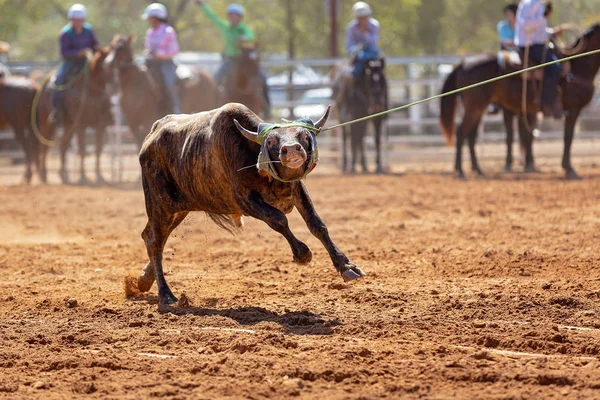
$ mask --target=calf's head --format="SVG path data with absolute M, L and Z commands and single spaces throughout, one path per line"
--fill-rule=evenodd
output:
M 280 125 L 260 123 L 256 132 L 246 129 L 237 120 L 233 120 L 240 133 L 248 139 L 261 145 L 261 150 L 257 165 L 260 175 L 268 176 L 281 181 L 288 182 L 302 179 L 315 167 L 318 161 L 318 157 L 316 137 L 328 119 L 330 108 L 329 106 L 324 114 L 316 123 L 307 118 Z

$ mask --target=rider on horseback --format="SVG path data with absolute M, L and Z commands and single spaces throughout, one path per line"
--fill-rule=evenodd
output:
M 372 17 L 372 11 L 369 5 L 364 2 L 360 1 L 354 4 L 353 9 L 354 20 L 349 23 L 346 32 L 346 40 L 345 45 L 348 56 L 353 64 L 351 72 L 348 76 L 342 76 L 336 99 L 337 105 L 342 105 L 350 89 L 355 81 L 360 77 L 369 61 L 376 60 L 381 57 L 381 52 L 379 46 L 380 23 Z
M 515 31 L 516 15 L 519 4 L 513 3 L 504 6 L 504 11 L 505 19 L 501 21 L 497 24 L 497 31 L 500 43 L 501 50 L 515 50 Z
M 232 72 L 236 64 L 236 60 L 242 53 L 241 46 L 245 43 L 255 43 L 256 37 L 252 29 L 242 21 L 246 10 L 239 4 L 234 3 L 229 5 L 227 9 L 227 21 L 218 16 L 206 3 L 206 0 L 196 0 L 206 15 L 220 31 L 224 42 L 223 57 L 223 61 L 215 75 L 215 79 L 218 85 L 222 86 L 226 77 Z M 268 93 L 268 87 L 265 74 L 261 71 L 261 84 L 264 97 L 266 115 L 270 115 L 270 101 Z
M 380 25 L 378 21 L 372 17 L 372 11 L 370 7 L 367 3 L 361 1 L 354 4 L 353 8 L 353 12 L 355 19 L 349 23 L 346 32 L 346 41 L 345 46 L 348 53 L 354 56 L 354 67 L 352 71 L 352 76 L 356 79 L 362 74 L 368 61 L 375 60 L 380 57 L 379 41 Z
M 518 8 L 516 18 L 515 43 L 524 54 L 527 47 L 529 55 L 532 60 L 538 63 L 543 63 L 557 60 L 556 55 L 548 48 L 547 44 L 549 35 L 558 35 L 562 32 L 561 28 L 552 29 L 548 27 L 547 14 L 548 2 L 543 0 L 522 0 Z M 561 113 L 561 101 L 558 95 L 558 87 L 561 71 L 561 66 L 557 64 L 553 64 L 545 67 L 544 72 L 543 85 L 541 103 L 544 116 L 553 116 L 560 119 Z
M 158 68 L 169 97 L 172 113 L 177 114 L 181 113 L 179 97 L 177 91 L 177 77 L 176 73 L 177 67 L 173 59 L 179 52 L 179 46 L 176 32 L 172 27 L 167 24 L 167 10 L 165 6 L 159 3 L 153 3 L 147 7 L 141 18 L 146 19 L 150 27 L 146 33 L 145 46 L 148 66 Z
M 61 86 L 66 85 L 70 76 L 79 71 L 83 67 L 88 53 L 96 51 L 99 47 L 99 43 L 93 30 L 91 25 L 85 22 L 87 16 L 87 12 L 85 6 L 78 4 L 74 4 L 68 11 L 68 18 L 71 22 L 61 29 L 59 40 L 60 46 L 60 50 L 63 61 L 56 74 L 55 81 L 55 89 L 52 95 L 52 111 L 49 117 L 50 122 L 55 124 L 61 122 L 64 113 L 63 94 L 64 90 Z

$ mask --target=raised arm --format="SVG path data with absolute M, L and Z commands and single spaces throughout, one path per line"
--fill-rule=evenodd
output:
M 218 29 L 222 30 L 222 31 L 227 29 L 228 27 L 228 22 L 220 17 L 203 1 L 201 2 L 199 1 L 201 8 L 205 14 L 213 23 Z

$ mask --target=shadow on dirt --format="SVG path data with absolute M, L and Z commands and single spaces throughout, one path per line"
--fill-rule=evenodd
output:
M 181 316 L 191 315 L 202 316 L 220 316 L 234 320 L 242 326 L 251 326 L 263 322 L 274 322 L 280 325 L 289 333 L 299 335 L 329 335 L 333 333 L 333 327 L 341 325 L 341 322 L 335 319 L 327 319 L 317 314 L 307 311 L 290 311 L 280 314 L 261 307 L 246 307 L 223 309 L 217 309 L 213 308 L 192 306 L 188 304 L 169 306 L 158 305 L 160 314 L 171 314 Z M 158 304 L 158 296 L 145 296 L 130 300 L 137 301 L 145 301 L 152 304 Z

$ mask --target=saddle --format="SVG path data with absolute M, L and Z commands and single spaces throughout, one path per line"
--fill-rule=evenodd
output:
M 502 50 L 498 52 L 498 63 L 501 69 L 502 73 L 506 74 L 518 71 L 524 69 L 523 59 L 524 55 L 517 51 L 511 50 Z M 543 80 L 544 74 L 544 70 L 542 68 L 524 73 L 523 79 L 538 81 Z M 570 74 L 571 70 L 570 62 L 564 62 L 560 64 L 562 69 L 561 77 L 565 77 Z M 529 67 L 538 65 L 540 64 L 529 58 L 527 65 Z

